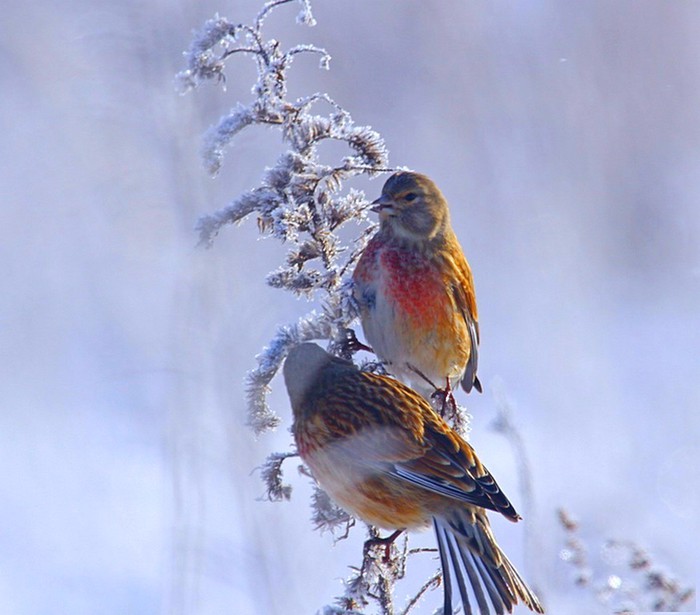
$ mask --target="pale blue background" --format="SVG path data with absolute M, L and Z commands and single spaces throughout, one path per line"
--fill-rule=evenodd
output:
M 254 439 L 246 427 L 242 378 L 278 324 L 294 320 L 310 306 L 264 286 L 263 276 L 279 264 L 284 249 L 272 241 L 259 241 L 254 221 L 223 231 L 212 251 L 195 251 L 194 222 L 254 184 L 281 150 L 278 134 L 256 128 L 239 136 L 217 180 L 206 177 L 198 158 L 202 132 L 238 100 L 249 101 L 253 64 L 241 56 L 229 65 L 227 93 L 212 85 L 185 97 L 175 95 L 173 81 L 192 33 L 217 11 L 235 21 L 251 21 L 258 1 L 157 2 L 72 0 L 7 6 L 0 21 L 0 221 L 3 285 L 0 307 L 0 498 L 0 612 L 4 614 L 312 613 L 342 591 L 339 581 L 358 560 L 361 532 L 340 546 L 309 529 L 308 482 L 289 461 L 287 476 L 298 486 L 292 502 L 277 505 L 255 500 L 264 491 L 253 470 L 269 453 L 289 448 L 289 410 L 278 380 L 272 398 L 285 422 L 280 431 Z M 574 589 L 558 555 L 563 539 L 553 511 L 564 505 L 580 519 L 592 550 L 606 538 L 634 539 L 685 583 L 694 583 L 697 568 L 700 369 L 700 4 L 684 1 L 559 2 L 315 1 L 315 29 L 295 25 L 296 6 L 283 7 L 269 19 L 269 33 L 289 45 L 305 42 L 326 46 L 333 56 L 330 72 L 318 71 L 316 58 L 299 58 L 292 70 L 292 95 L 325 91 L 385 136 L 393 163 L 429 173 L 451 202 L 453 222 L 474 270 L 480 310 L 482 396 L 461 397 L 474 416 L 472 443 L 517 506 L 521 502 L 511 449 L 489 426 L 495 415 L 494 382 L 511 400 L 531 457 L 537 509 L 531 516 L 537 553 L 523 554 L 524 524 L 495 523 L 499 542 L 548 601 L 551 613 L 597 613 L 590 594 Z M 382 180 L 357 183 L 375 197 Z M 423 614 L 440 604 L 437 592 L 423 602 Z M 437 566 L 425 559 L 421 575 Z

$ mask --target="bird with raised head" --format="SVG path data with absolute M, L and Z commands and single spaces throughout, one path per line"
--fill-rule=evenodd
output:
M 479 333 L 478 316 L 472 272 L 451 225 L 447 201 L 434 182 L 428 176 L 413 172 L 404 171 L 393 174 L 385 183 L 380 197 L 371 204 L 379 215 L 380 227 L 362 253 L 353 274 L 353 295 L 359 307 L 361 324 L 368 343 L 390 372 L 428 397 L 439 389 L 447 395 L 459 382 L 468 393 L 473 388 L 482 390 L 477 374 Z
M 350 361 L 332 356 L 315 344 L 305 343 L 292 348 L 282 370 L 293 411 L 293 433 L 299 453 L 317 481 L 335 502 L 352 514 L 375 526 L 396 530 L 423 528 L 433 524 L 436 533 L 444 581 L 444 615 L 453 614 L 453 594 L 457 591 L 464 613 L 471 614 L 473 604 L 481 615 L 510 612 L 520 600 L 532 611 L 543 613 L 541 604 L 496 543 L 485 510 L 496 511 L 514 522 L 520 518 L 489 472 L 480 461 L 472 447 L 441 418 L 424 398 L 394 378 L 361 371 Z

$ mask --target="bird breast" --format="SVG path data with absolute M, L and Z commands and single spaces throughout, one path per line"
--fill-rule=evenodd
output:
M 302 458 L 319 484 L 337 504 L 347 511 L 369 523 L 385 529 L 414 528 L 418 529 L 429 526 L 432 517 L 429 511 L 429 500 L 433 499 L 431 495 L 400 480 L 387 475 L 386 465 L 372 459 L 376 446 L 387 441 L 379 429 L 364 431 L 328 442 L 321 446 L 311 446 L 300 443 L 299 448 Z
M 381 359 L 392 364 L 391 371 L 400 377 L 415 381 L 416 373 L 406 369 L 406 363 L 414 366 L 439 386 L 443 385 L 445 377 L 456 378 L 463 374 L 469 354 L 468 333 L 465 322 L 449 292 L 450 284 L 436 263 L 417 250 L 385 246 L 378 248 L 373 246 L 367 253 L 369 263 L 361 263 L 355 277 L 357 299 L 361 307 L 363 329 L 368 342 Z

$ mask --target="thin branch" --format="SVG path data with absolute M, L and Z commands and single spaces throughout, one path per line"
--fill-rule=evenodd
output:
M 408 615 L 411 610 L 417 605 L 425 593 L 429 590 L 435 589 L 440 586 L 442 579 L 442 572 L 437 572 L 429 579 L 424 584 L 419 590 L 417 594 L 409 601 L 404 609 L 401 613 L 401 615 Z

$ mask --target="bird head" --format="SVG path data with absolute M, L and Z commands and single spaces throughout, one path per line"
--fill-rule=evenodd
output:
M 316 344 L 310 343 L 302 343 L 292 348 L 287 357 L 284 365 L 283 372 L 285 383 L 292 406 L 295 411 L 301 407 L 306 397 L 326 366 L 333 361 L 333 357 Z
M 393 174 L 385 183 L 380 197 L 372 203 L 372 210 L 379 214 L 382 229 L 391 231 L 397 237 L 414 241 L 431 240 L 440 235 L 449 225 L 449 214 L 446 200 L 434 182 L 426 176 L 418 173 L 403 171 Z
M 308 412 L 309 408 L 308 400 L 324 389 L 324 380 L 342 377 L 349 372 L 354 372 L 358 370 L 353 362 L 330 354 L 314 343 L 301 343 L 291 349 L 286 359 L 283 370 L 285 383 L 295 417 Z

